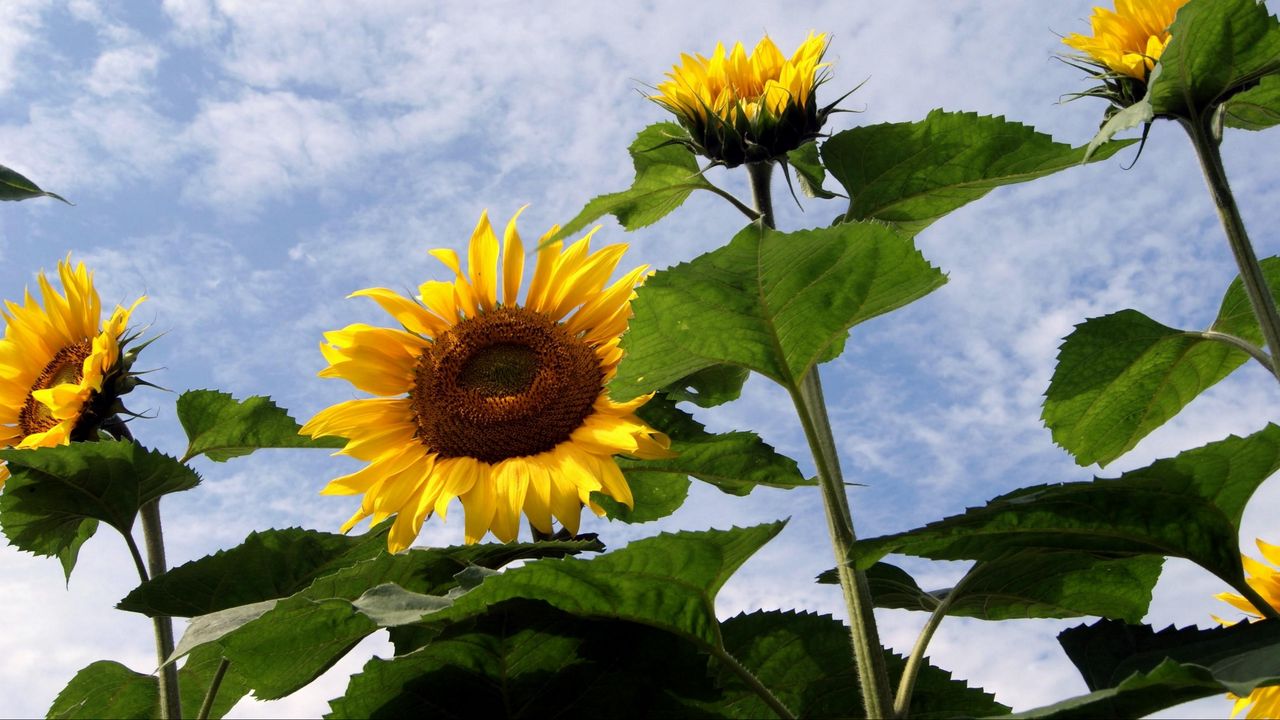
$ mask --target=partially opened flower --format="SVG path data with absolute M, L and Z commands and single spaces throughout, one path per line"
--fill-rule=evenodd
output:
M 7 300 L 2 314 L 6 323 L 4 338 L 0 342 L 0 447 L 34 448 L 54 446 L 81 439 L 93 439 L 101 425 L 123 410 L 117 399 L 137 383 L 129 371 L 135 356 L 123 348 L 132 339 L 124 334 L 132 310 L 146 298 L 140 298 L 128 309 L 118 306 L 104 325 L 101 321 L 101 303 L 90 273 L 81 262 L 72 268 L 69 257 L 57 265 L 63 292 L 59 292 L 41 271 L 38 277 L 43 306 L 27 291 L 22 305 Z M 0 465 L 0 485 L 8 478 L 8 470 Z
M 1063 38 L 1063 43 L 1083 53 L 1078 59 L 1095 68 L 1094 77 L 1103 80 L 1104 85 L 1082 94 L 1104 97 L 1123 107 L 1144 97 L 1146 82 L 1170 39 L 1169 29 L 1179 8 L 1189 0 L 1115 0 L 1115 11 L 1095 6 L 1090 20 L 1093 32 L 1090 36 L 1073 33 Z
M 1243 555 L 1242 559 L 1249 586 L 1274 608 L 1280 609 L 1280 563 L 1280 546 L 1270 544 L 1258 539 L 1256 543 L 1267 563 Z M 1255 689 L 1248 697 L 1229 696 L 1235 699 L 1232 718 L 1248 707 L 1247 719 L 1280 717 L 1280 685 Z M 1261 613 L 1248 599 L 1233 593 L 1221 593 L 1214 597 L 1229 603 L 1246 614 L 1252 620 L 1262 618 Z M 1220 618 L 1214 618 L 1224 624 L 1232 624 Z
M 506 227 L 499 267 L 499 243 L 484 213 L 471 238 L 465 274 L 456 252 L 444 249 L 430 251 L 454 273 L 455 280 L 423 282 L 415 299 L 379 287 L 352 294 L 373 299 L 402 325 L 399 329 L 356 324 L 325 335 L 321 350 L 330 364 L 319 375 L 342 378 L 378 397 L 345 401 L 321 411 L 302 429 L 303 435 L 346 437 L 345 453 L 370 464 L 329 483 L 324 494 L 364 494 L 360 508 L 343 527 L 344 532 L 368 516 L 375 522 L 397 513 L 387 544 L 393 553 L 410 545 L 431 513 L 443 517 L 455 496 L 464 506 L 466 542 L 477 542 L 490 530 L 503 542 L 516 539 L 522 513 L 539 532 L 551 533 L 553 517 L 572 533 L 577 533 L 582 505 L 604 514 L 589 496 L 598 491 L 630 507 L 632 492 L 612 455 L 652 458 L 669 457 L 669 441 L 634 415 L 649 397 L 617 403 L 604 390 L 623 355 L 618 342 L 631 316 L 630 301 L 647 268 L 638 268 L 607 284 L 627 246 L 612 245 L 590 252 L 590 234 L 565 249 L 559 241 L 541 247 L 523 306 L 516 301 L 524 273 L 524 249 L 513 217 Z
M 749 54 L 739 42 L 727 54 L 723 44 L 717 44 L 711 56 L 681 54 L 681 64 L 674 66 L 651 99 L 673 113 L 689 133 L 689 148 L 729 167 L 774 159 L 816 138 L 834 105 L 821 109 L 816 103 L 816 88 L 826 80 L 822 58 L 827 46 L 826 35 L 810 34 L 788 60 L 768 36 L 764 37 Z

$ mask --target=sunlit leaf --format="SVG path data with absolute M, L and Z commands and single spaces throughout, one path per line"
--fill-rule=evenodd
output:
M 1198 119 L 1213 106 L 1228 99 L 1234 93 L 1251 87 L 1265 75 L 1280 72 L 1280 24 L 1268 12 L 1266 5 L 1252 0 L 1191 0 L 1179 10 L 1169 30 L 1171 38 L 1160 58 L 1159 73 L 1151 78 L 1146 99 L 1156 115 Z
M 912 235 L 952 211 L 985 195 L 996 187 L 1032 180 L 1081 164 L 1085 150 L 1060 143 L 1030 127 L 998 117 L 934 110 L 922 121 L 861 126 L 837 133 L 822 145 L 822 159 L 829 173 L 844 187 L 850 199 L 845 221 L 876 219 L 891 222 Z M 1092 160 L 1106 159 L 1128 143 L 1117 143 L 1094 154 Z
M 817 143 L 811 142 L 802 145 L 798 148 L 787 153 L 786 160 L 788 166 L 795 171 L 795 180 L 802 194 L 806 197 L 828 199 L 839 196 L 822 188 L 826 173 L 819 156 Z
M 793 389 L 812 365 L 829 356 L 831 347 L 843 341 L 850 327 L 913 301 L 940 286 L 946 278 L 920 255 L 909 238 L 880 223 L 850 223 L 822 229 L 782 233 L 752 223 L 739 233 L 729 245 L 653 275 L 639 291 L 630 328 L 622 342 L 627 354 L 610 389 L 617 399 L 656 390 L 709 367 L 728 363 L 753 370 Z
M 629 148 L 637 174 L 629 190 L 594 197 L 579 213 L 556 233 L 554 240 L 567 238 L 607 214 L 612 214 L 625 229 L 634 230 L 652 224 L 679 207 L 693 190 L 710 188 L 711 184 L 700 174 L 695 155 L 684 145 L 671 142 L 673 138 L 687 137 L 687 133 L 677 123 L 664 122 L 651 125 L 640 132 Z
M 66 199 L 54 193 L 43 190 L 23 175 L 7 167 L 0 165 L 0 200 L 7 201 L 15 201 L 43 197 L 49 197 L 70 204 Z
M 1215 336 L 1169 328 L 1131 309 L 1089 320 L 1081 324 L 1063 341 L 1044 404 L 1043 418 L 1055 441 L 1074 455 L 1078 463 L 1106 465 L 1128 451 L 1145 436 L 1168 421 L 1200 393 L 1220 381 L 1248 360 L 1248 354 Z M 1241 280 L 1237 276 L 1226 293 L 1210 331 L 1237 337 L 1256 346 L 1264 341 Z M 1261 262 L 1264 277 L 1274 293 L 1280 292 L 1280 258 L 1272 257 Z
M 1280 427 L 1272 425 L 1246 438 L 1231 437 L 1127 473 L 1116 479 L 1027 487 L 996 498 L 985 505 L 905 533 L 858 541 L 851 555 L 858 567 L 868 567 L 888 553 L 901 553 L 939 559 L 997 560 L 1013 551 L 1040 552 L 1077 551 L 1119 557 L 1138 555 L 1175 556 L 1190 559 L 1237 588 L 1245 586 L 1238 545 L 1239 523 L 1245 503 L 1260 484 L 1280 467 Z
M 68 575 L 74 565 L 76 551 L 93 531 L 87 520 L 101 521 L 114 527 L 123 534 L 129 534 L 140 507 L 166 494 L 192 488 L 201 480 L 195 472 L 173 458 L 128 441 L 100 441 L 34 449 L 0 449 L 0 456 L 12 474 L 0 496 L 0 524 L 11 545 L 38 555 L 59 556 Z
M 749 371 L 739 366 L 724 364 L 710 366 L 697 371 L 666 386 L 661 390 L 674 402 L 687 401 L 701 407 L 713 407 L 739 398 L 743 387 L 749 375 Z
M 135 672 L 117 662 L 104 660 L 94 662 L 80 670 L 56 697 L 47 714 L 50 719 L 73 719 L 96 720 L 100 718 L 119 718 L 123 720 L 150 720 L 158 709 L 159 691 L 155 676 Z
M 284 410 L 267 397 L 253 396 L 239 402 L 229 394 L 213 390 L 191 390 L 182 394 L 177 400 L 177 415 L 188 437 L 189 443 L 184 460 L 203 454 L 211 460 L 222 462 L 234 457 L 247 455 L 258 449 L 269 448 L 340 448 L 346 442 L 339 438 L 325 437 L 314 439 L 297 434 L 302 427 Z

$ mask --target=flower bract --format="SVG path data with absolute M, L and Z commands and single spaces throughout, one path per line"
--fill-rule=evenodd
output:
M 57 265 L 62 291 L 55 288 L 42 271 L 37 277 L 43 304 L 26 291 L 22 304 L 6 301 L 2 314 L 6 323 L 4 337 L 0 342 L 0 447 L 36 448 L 66 444 L 75 439 L 92 439 L 101 423 L 116 414 L 118 397 L 133 386 L 129 370 L 134 357 L 122 349 L 129 340 L 125 335 L 130 314 L 144 298 L 139 298 L 129 309 L 117 306 L 105 324 L 101 320 L 101 303 L 90 273 L 82 262 L 72 267 L 69 257 Z M 8 476 L 8 471 L 0 466 L 0 485 Z
M 1280 568 L 1280 546 L 1270 544 L 1259 539 L 1257 545 L 1266 563 L 1246 556 L 1241 556 L 1249 586 L 1273 607 L 1280 610 Z M 1235 700 L 1232 718 L 1248 707 L 1247 719 L 1280 717 L 1280 685 L 1257 688 L 1247 697 L 1230 696 Z M 1215 597 L 1228 603 L 1245 613 L 1251 620 L 1262 618 L 1261 613 L 1245 597 L 1232 593 L 1221 593 Z M 1230 622 L 1215 617 L 1225 625 Z
M 647 268 L 637 268 L 608 283 L 627 246 L 620 244 L 589 250 L 590 234 L 566 248 L 559 241 L 541 244 L 523 305 L 516 301 L 524 276 L 524 248 L 513 217 L 506 227 L 501 247 L 485 213 L 471 236 L 465 273 L 458 254 L 446 248 L 430 251 L 455 275 L 453 281 L 426 281 L 414 299 L 380 287 L 353 293 L 374 300 L 401 325 L 395 328 L 357 324 L 326 334 L 321 350 L 329 364 L 319 375 L 342 378 L 375 397 L 345 401 L 321 411 L 302 428 L 303 435 L 346 437 L 345 453 L 369 465 L 330 482 L 322 493 L 364 495 L 360 508 L 343 527 L 344 532 L 368 516 L 376 523 L 395 513 L 387 544 L 393 553 L 411 545 L 429 515 L 444 516 L 452 499 L 461 499 L 467 543 L 478 542 L 490 529 L 502 542 L 516 539 L 522 514 L 539 532 L 551 533 L 553 518 L 576 535 L 583 505 L 603 515 L 590 493 L 600 492 L 630 507 L 632 492 L 613 455 L 652 458 L 669 457 L 669 441 L 634 415 L 649 397 L 614 403 L 605 389 L 623 355 L 618 342 L 631 316 L 630 301 Z
M 1063 38 L 1063 43 L 1084 54 L 1077 58 L 1097 70 L 1093 76 L 1103 81 L 1104 85 L 1082 94 L 1107 98 L 1120 106 L 1127 106 L 1144 97 L 1147 80 L 1171 38 L 1169 29 L 1179 8 L 1189 0 L 1115 0 L 1115 10 L 1095 6 L 1091 17 L 1092 35 L 1073 33 Z
M 823 57 L 827 44 L 826 34 L 811 34 L 788 59 L 766 35 L 749 54 L 739 42 L 727 53 L 723 44 L 717 44 L 710 57 L 682 54 L 681 61 L 667 75 L 667 80 L 657 85 L 657 93 L 650 98 L 674 114 L 688 132 L 691 150 L 730 167 L 775 159 L 817 137 L 831 109 L 817 106 L 815 90 L 825 79 Z

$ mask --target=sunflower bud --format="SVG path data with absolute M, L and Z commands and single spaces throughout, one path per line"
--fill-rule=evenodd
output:
M 827 79 L 822 57 L 826 49 L 826 34 L 810 35 L 787 60 L 768 36 L 764 37 L 749 55 L 739 42 L 727 54 L 723 45 L 718 43 L 711 57 L 682 55 L 681 63 L 667 73 L 668 80 L 659 84 L 650 99 L 672 112 L 689 134 L 682 142 L 694 152 L 728 167 L 776 159 L 817 137 L 835 103 L 821 109 L 816 102 L 816 88 Z
M 1115 0 L 1115 12 L 1096 6 L 1090 19 L 1093 34 L 1089 36 L 1073 33 L 1063 38 L 1063 43 L 1084 54 L 1068 56 L 1075 66 L 1086 71 L 1102 84 L 1074 96 L 1099 97 L 1108 100 L 1117 108 L 1125 108 L 1142 99 L 1146 94 L 1148 80 L 1170 39 L 1169 29 L 1177 12 L 1188 0 Z

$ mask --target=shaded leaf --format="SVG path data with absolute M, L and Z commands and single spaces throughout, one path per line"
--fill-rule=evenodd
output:
M 209 645 L 190 654 L 178 673 L 182 707 L 183 718 L 196 718 L 222 659 L 220 649 L 215 645 Z M 222 677 L 217 694 L 209 714 L 210 719 L 221 718 L 235 706 L 249 691 L 249 687 L 234 666 L 229 666 Z M 159 717 L 159 708 L 152 717 Z
M 342 438 L 326 437 L 312 439 L 298 434 L 301 427 L 288 413 L 267 397 L 253 396 L 239 402 L 229 394 L 213 390 L 193 390 L 182 393 L 177 402 L 177 415 L 190 441 L 183 460 L 203 454 L 211 460 L 221 462 L 264 448 L 342 448 L 345 442 Z
M 1201 392 L 1220 381 L 1249 359 L 1249 354 L 1215 337 L 1166 327 L 1131 309 L 1083 322 L 1064 340 L 1058 355 L 1058 363 L 1046 394 L 1042 416 L 1055 441 L 1074 455 L 1077 463 L 1106 465 L 1132 448 L 1145 436 L 1169 420 Z M 1237 337 L 1259 347 L 1264 340 L 1239 276 L 1228 289 L 1210 331 Z M 1280 292 L 1280 258 L 1272 257 L 1260 261 L 1264 277 L 1273 293 Z
M 826 173 L 819 157 L 818 145 L 810 141 L 787 153 L 786 162 L 795 172 L 796 181 L 803 195 L 810 198 L 830 199 L 838 196 L 837 194 L 824 190 L 822 186 Z
M 58 556 L 68 574 L 73 566 L 78 549 L 94 531 L 86 519 L 105 522 L 124 534 L 129 533 L 141 506 L 166 494 L 192 488 L 201 480 L 194 471 L 171 457 L 128 441 L 100 441 L 33 449 L 0 449 L 0 460 L 6 461 L 11 475 L 0 498 L 0 521 L 5 535 L 15 547 L 39 555 Z
M 511 600 L 492 607 L 479 616 L 448 625 L 430 644 L 411 653 L 388 660 L 373 658 L 351 681 L 344 696 L 331 701 L 331 718 L 474 717 L 598 717 L 621 718 L 672 717 L 707 717 L 682 703 L 683 697 L 707 698 L 718 692 L 708 677 L 706 661 L 691 645 L 670 634 L 638 624 L 578 618 L 536 601 Z
M 1249 623 L 1203 630 L 1197 628 L 1167 629 L 1157 632 L 1145 625 L 1128 625 L 1112 621 L 1101 621 L 1092 625 L 1072 628 L 1058 635 L 1061 643 L 1082 674 L 1092 693 L 1012 716 L 1020 718 L 1062 718 L 1137 717 L 1198 698 L 1231 692 L 1245 696 L 1260 686 L 1280 683 L 1280 625 L 1273 621 Z
M 933 109 L 923 121 L 908 123 L 888 123 L 858 127 L 836 133 L 822 145 L 822 159 L 828 171 L 845 189 L 851 201 L 844 221 L 876 219 L 897 225 L 913 235 L 951 211 L 980 198 L 997 187 L 1036 179 L 1081 164 L 1085 150 L 1060 143 L 1028 126 L 1001 118 Z M 1118 143 L 1094 155 L 1093 160 L 1106 159 L 1124 146 Z
M 829 357 L 832 346 L 842 343 L 850 327 L 918 299 L 941 285 L 946 278 L 920 255 L 910 239 L 879 223 L 850 223 L 826 228 L 784 234 L 753 223 L 740 232 L 729 245 L 655 274 L 638 292 L 632 323 L 622 342 L 627 353 L 610 388 L 617 399 L 657 390 L 703 369 L 726 363 L 756 371 L 790 388 L 798 387 L 799 380 L 816 362 Z
M 252 532 L 241 545 L 178 566 L 134 589 L 117 605 L 119 609 L 153 615 L 189 617 L 290 595 L 303 589 L 318 577 L 360 560 L 370 558 L 384 550 L 389 523 L 383 523 L 364 535 L 352 537 L 296 528 Z
M 996 560 L 1013 551 L 1055 552 L 1076 551 L 1119 557 L 1130 555 L 1174 556 L 1188 558 L 1239 589 L 1245 582 L 1239 561 L 1238 530 L 1243 507 L 1256 488 L 1280 466 L 1280 427 L 1272 425 L 1246 438 L 1231 437 L 1127 473 L 1117 479 L 1027 487 L 996 498 L 988 504 L 911 531 L 856 542 L 850 555 L 859 567 L 868 567 L 886 554 L 895 552 L 938 559 Z
M 875 607 L 926 611 L 931 613 L 939 603 L 939 598 L 921 588 L 907 571 L 889 563 L 877 562 L 864 570 Z M 821 573 L 816 580 L 821 584 L 839 585 L 839 579 L 836 569 L 832 568 Z
M 7 201 L 16 201 L 41 197 L 49 197 L 70 204 L 66 199 L 54 193 L 43 190 L 23 175 L 7 167 L 0 165 L 0 200 Z
M 1224 106 L 1224 124 L 1230 127 L 1256 131 L 1265 129 L 1280 124 L 1280 75 L 1274 74 L 1263 77 L 1257 86 L 1234 95 Z
M 629 149 L 636 172 L 632 187 L 627 190 L 595 197 L 553 236 L 553 240 L 565 239 L 606 214 L 612 214 L 625 229 L 634 230 L 652 224 L 679 207 L 693 190 L 713 187 L 700 173 L 695 155 L 684 145 L 672 142 L 673 138 L 687 138 L 687 133 L 676 123 L 662 122 L 648 126 L 639 133 Z
M 739 398 L 743 387 L 749 375 L 749 371 L 739 366 L 725 364 L 710 366 L 699 370 L 661 389 L 674 402 L 687 401 L 701 407 L 713 407 Z

